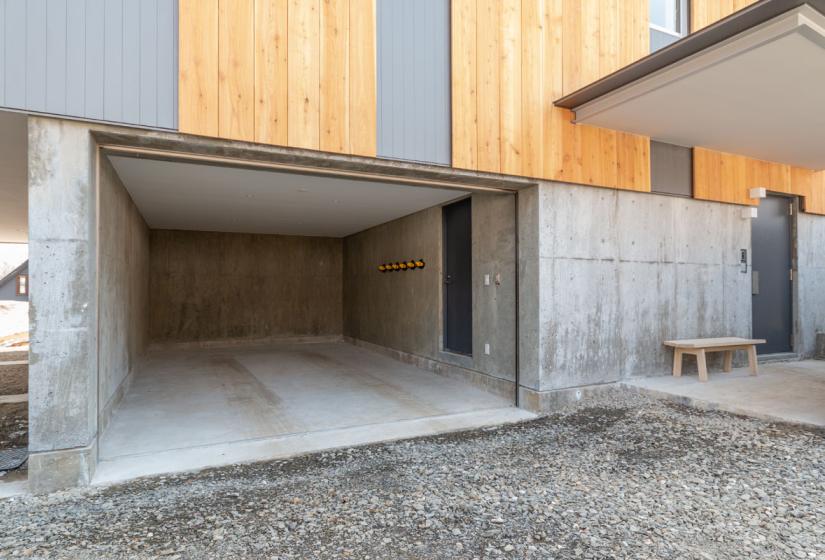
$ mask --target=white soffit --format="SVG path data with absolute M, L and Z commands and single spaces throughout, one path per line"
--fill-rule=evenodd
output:
M 109 159 L 150 228 L 310 236 L 343 237 L 433 206 L 466 196 L 462 191 L 277 172 L 138 158 L 110 155 Z
M 657 140 L 690 147 L 696 146 L 815 169 L 825 169 L 825 15 L 807 5 L 803 5 L 784 14 L 575 108 L 576 122 L 649 136 Z

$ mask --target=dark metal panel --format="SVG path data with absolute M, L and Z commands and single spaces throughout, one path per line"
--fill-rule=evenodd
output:
M 438 163 L 448 165 L 451 159 L 450 11 L 450 0 L 377 0 L 377 86 L 378 94 L 377 121 L 378 155 L 382 157 Z
M 157 28 L 158 37 L 157 44 L 158 67 L 157 72 L 157 97 L 158 101 L 157 114 L 157 126 L 167 128 L 177 128 L 178 84 L 178 74 L 177 57 L 171 53 L 177 53 L 178 45 L 178 22 L 177 15 L 178 1 L 158 1 Z
M 752 222 L 753 325 L 753 337 L 766 339 L 767 343 L 758 347 L 759 353 L 767 354 L 792 352 L 792 286 L 791 279 L 792 257 L 791 220 L 790 212 L 791 199 L 783 197 L 770 196 L 761 201 L 758 211 L 758 217 Z
M 472 246 L 471 197 L 443 207 L 444 226 L 444 328 L 444 349 L 450 351 L 472 356 Z
M 693 175 L 693 166 L 692 149 L 662 142 L 651 141 L 651 188 L 652 192 L 688 197 L 692 197 Z

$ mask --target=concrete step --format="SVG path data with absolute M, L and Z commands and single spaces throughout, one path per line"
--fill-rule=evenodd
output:
M 780 353 L 759 355 L 757 360 L 759 364 L 766 364 L 775 363 L 796 361 L 800 361 L 802 359 L 798 354 L 791 352 L 787 353 Z
M 0 395 L 18 395 L 28 393 L 28 361 L 22 360 L 15 361 L 8 361 L 0 362 Z

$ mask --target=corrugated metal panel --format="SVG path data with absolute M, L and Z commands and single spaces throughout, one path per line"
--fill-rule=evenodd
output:
M 177 0 L 0 0 L 0 106 L 76 117 L 164 128 L 177 128 Z
M 378 97 L 377 118 L 378 156 L 383 157 L 437 163 L 449 165 L 451 161 L 450 0 L 377 0 L 377 87 Z

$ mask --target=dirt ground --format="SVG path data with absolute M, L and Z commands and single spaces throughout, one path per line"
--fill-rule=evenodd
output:
M 825 558 L 825 432 L 713 412 L 703 412 L 622 392 L 582 404 L 563 413 L 517 425 L 323 453 L 298 458 L 145 479 L 111 487 L 76 490 L 43 497 L 19 497 L 0 501 L 0 557 L 106 559 L 147 558 L 200 559 L 400 559 L 464 558 L 729 560 L 744 558 L 764 560 Z
M 0 395 L 20 395 L 28 392 L 28 365 L 17 365 L 15 366 L 3 366 L 0 370 Z
M 24 403 L 4 404 L 0 404 L 0 449 L 27 447 L 28 443 L 28 403 Z

